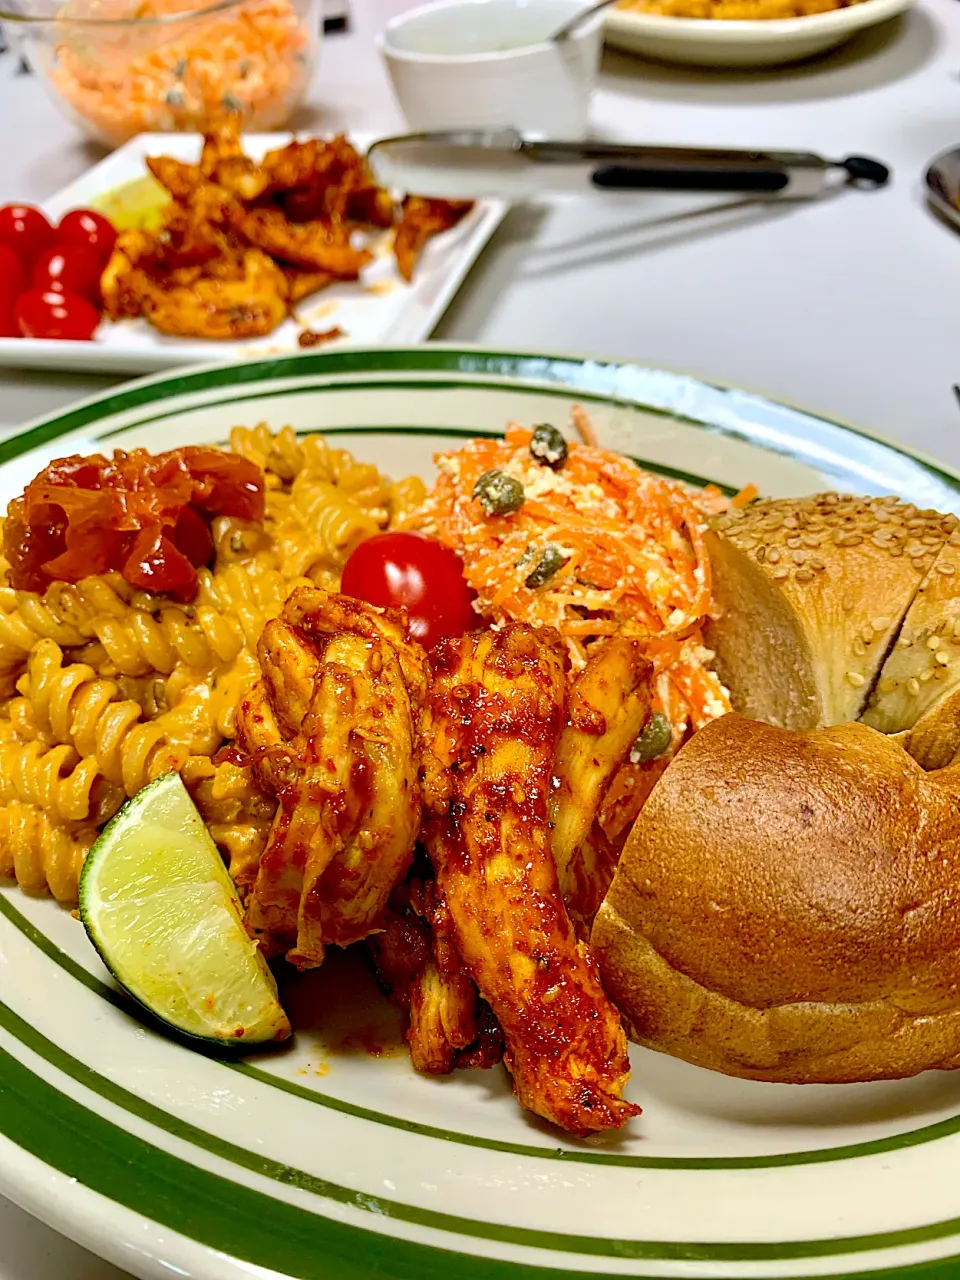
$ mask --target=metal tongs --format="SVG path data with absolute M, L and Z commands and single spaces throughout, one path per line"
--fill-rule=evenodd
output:
M 854 155 L 838 162 L 807 152 L 626 145 L 594 141 L 551 141 L 526 138 L 510 129 L 497 131 L 458 131 L 404 135 L 376 141 L 367 156 L 379 183 L 428 196 L 456 199 L 500 197 L 514 202 L 550 192 L 582 192 L 592 190 L 652 190 L 682 192 L 728 192 L 793 199 L 813 198 L 839 182 L 862 187 L 881 187 L 889 181 L 890 169 L 879 161 Z

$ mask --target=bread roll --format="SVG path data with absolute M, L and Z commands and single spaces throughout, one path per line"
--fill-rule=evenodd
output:
M 944 544 L 958 528 L 958 520 L 888 498 L 864 499 L 823 493 L 813 498 L 763 501 L 718 516 L 707 536 L 718 616 L 706 629 L 705 642 L 715 651 L 718 674 L 730 690 L 734 707 L 746 715 L 798 730 L 843 723 L 860 716 L 911 603 Z
M 927 769 L 939 768 L 951 762 L 960 747 L 960 558 L 960 534 L 954 533 L 942 547 L 909 608 L 895 644 L 881 669 L 878 683 L 861 718 L 868 725 L 890 735 L 909 730 L 906 747 Z
M 728 1074 L 769 1081 L 830 1083 L 908 1076 L 929 1068 L 960 1066 L 960 766 L 928 775 L 896 742 L 860 723 L 796 734 L 732 714 L 705 727 L 683 748 L 661 778 L 631 833 L 613 883 L 594 924 L 592 942 L 607 992 L 621 1009 L 632 1038 L 651 1047 Z

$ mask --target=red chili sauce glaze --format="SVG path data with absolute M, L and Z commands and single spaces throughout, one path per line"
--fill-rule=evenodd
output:
M 210 523 L 217 515 L 258 522 L 264 518 L 264 474 L 249 460 L 211 447 L 189 446 L 154 455 L 143 449 L 116 451 L 111 459 L 101 455 L 67 457 L 50 463 L 9 506 L 3 533 L 3 551 L 10 564 L 14 588 L 41 592 L 53 581 L 75 582 L 89 575 L 118 571 L 131 586 L 187 601 L 196 593 L 197 568 L 209 563 L 214 552 Z

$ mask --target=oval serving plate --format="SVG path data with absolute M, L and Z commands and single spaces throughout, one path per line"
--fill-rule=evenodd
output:
M 731 1080 L 637 1048 L 630 1093 L 645 1109 L 625 1135 L 577 1143 L 520 1114 L 500 1070 L 429 1081 L 411 1072 L 387 1010 L 364 975 L 337 961 L 289 988 L 297 1040 L 283 1052 L 228 1060 L 190 1051 L 144 1025 L 99 964 L 78 922 L 54 904 L 2 888 L 0 897 L 0 1189 L 74 1239 L 140 1276 L 294 1276 L 302 1280 L 539 1280 L 566 1275 L 722 1280 L 867 1275 L 946 1280 L 960 1270 L 960 1074 L 931 1073 L 906 1082 L 799 1088 Z M 507 420 L 562 421 L 575 401 L 589 408 L 601 442 L 671 475 L 788 496 L 828 487 L 877 494 L 897 492 L 920 505 L 960 510 L 960 478 L 928 461 L 814 415 L 674 373 L 570 358 L 436 347 L 318 354 L 192 372 L 138 383 L 45 420 L 0 447 L 0 500 L 6 503 L 47 460 L 65 453 L 224 440 L 231 425 L 261 421 L 325 434 L 396 475 L 416 470 L 430 477 L 432 452 L 476 434 L 500 434 Z M 386 1050 L 376 1058 L 355 1049 L 372 1038 Z
M 609 46 L 664 61 L 700 66 L 744 68 L 786 64 L 817 55 L 842 44 L 862 30 L 898 16 L 911 6 L 913 0 L 863 0 L 847 7 L 799 18 L 763 20 L 723 20 L 682 18 L 611 8 L 605 18 L 604 39 Z
M 930 162 L 925 174 L 926 193 L 928 201 L 938 214 L 956 227 L 960 229 L 960 148 L 953 148 L 942 153 Z

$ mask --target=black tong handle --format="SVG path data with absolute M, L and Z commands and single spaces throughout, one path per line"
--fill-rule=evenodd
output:
M 791 164 L 785 159 L 779 163 L 775 159 L 758 155 L 748 163 L 735 163 L 731 152 L 714 162 L 697 167 L 696 161 L 664 164 L 616 163 L 601 165 L 591 175 L 592 185 L 609 190 L 664 190 L 694 192 L 717 192 L 724 191 L 770 193 L 782 192 L 790 183 Z M 840 162 L 824 162 L 816 167 L 825 171 L 832 168 L 845 170 L 849 185 L 882 188 L 890 179 L 890 169 L 880 162 L 867 157 L 851 156 Z M 803 167 L 809 171 L 812 166 L 807 162 Z

